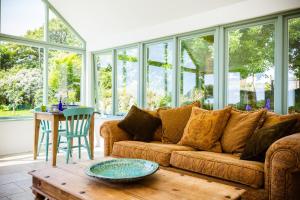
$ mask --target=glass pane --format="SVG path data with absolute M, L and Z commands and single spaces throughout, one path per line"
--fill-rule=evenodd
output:
M 274 24 L 269 24 L 267 25 L 261 25 L 229 31 L 228 36 L 228 46 L 229 52 L 228 59 L 229 63 L 227 100 L 228 104 L 242 110 L 253 110 L 265 107 L 270 110 L 274 110 L 274 43 L 275 45 L 274 39 Z
M 66 24 L 57 16 L 50 10 L 49 11 L 49 41 L 52 43 L 61 44 L 78 47 L 83 47 L 82 41 L 78 38 Z
M 1 0 L 1 32 L 7 34 L 18 36 L 22 36 L 28 38 L 40 40 L 43 40 L 44 34 L 44 28 L 45 10 L 44 3 L 40 0 Z
M 8 42 L 0 42 L 0 117 L 30 116 L 32 116 L 31 109 L 42 104 L 42 83 L 43 53 L 43 49 L 38 48 L 29 46 L 21 45 L 16 43 Z
M 99 109 L 102 114 L 112 114 L 112 58 L 113 60 L 112 55 L 113 54 L 109 53 L 108 54 L 104 54 L 96 55 L 95 58 L 95 65 L 97 69 L 97 74 L 99 102 Z
M 201 101 L 202 107 L 209 109 L 213 109 L 214 99 L 213 95 L 214 75 L 214 70 L 213 72 L 214 65 L 213 61 L 214 43 L 214 35 L 209 35 L 207 36 L 203 36 L 182 40 L 180 42 L 180 104 L 186 104 L 195 100 Z
M 296 18 L 295 18 L 288 20 L 288 26 L 289 48 L 289 52 L 288 50 L 289 55 L 288 86 L 288 107 L 289 113 L 300 112 L 300 17 Z
M 154 109 L 160 107 L 166 107 L 166 106 L 170 107 L 172 100 L 172 75 L 173 47 L 171 42 L 160 43 L 147 46 L 147 58 L 146 81 L 146 107 L 149 109 Z
M 117 100 L 118 104 L 117 109 L 117 114 L 123 114 L 127 112 L 129 112 L 128 111 L 132 105 L 136 105 L 137 104 L 138 78 L 138 49 L 137 48 L 133 48 L 129 49 L 117 50 Z
M 80 104 L 80 84 L 82 64 L 82 55 L 80 54 L 58 50 L 49 50 L 49 58 L 48 63 L 49 61 L 48 83 L 49 87 L 48 96 L 48 100 L 49 104 L 58 104 L 60 97 L 64 103 L 69 104 Z

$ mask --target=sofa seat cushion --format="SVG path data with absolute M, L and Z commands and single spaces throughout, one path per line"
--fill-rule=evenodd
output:
M 254 161 L 250 161 L 240 160 L 237 156 L 230 154 L 220 153 L 201 151 L 174 151 L 171 156 L 170 164 L 175 167 L 199 173 L 220 178 L 244 184 L 256 188 L 262 188 L 264 181 L 264 164 L 259 162 Z
M 192 151 L 196 149 L 193 149 L 193 148 L 176 144 L 164 144 L 158 141 L 149 143 L 137 141 L 122 141 L 118 142 L 115 142 L 113 146 L 112 156 L 120 157 L 133 158 L 144 159 L 156 162 L 163 166 L 169 166 L 170 162 L 171 153 L 174 151 Z

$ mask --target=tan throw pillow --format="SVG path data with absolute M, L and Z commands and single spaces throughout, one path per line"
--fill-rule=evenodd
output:
M 184 129 L 190 117 L 192 109 L 193 106 L 199 107 L 201 103 L 197 102 L 195 102 L 190 105 L 180 107 L 171 109 L 163 110 L 159 110 L 159 115 L 162 122 L 162 142 L 165 143 L 171 143 L 175 144 L 178 143 L 182 136 L 184 131 Z
M 272 126 L 281 122 L 293 119 L 298 119 L 299 122 L 300 120 L 300 114 L 292 114 L 282 115 L 272 112 L 267 112 L 265 121 L 263 125 L 263 129 L 265 127 Z
M 266 110 L 262 109 L 257 111 L 249 112 L 232 109 L 230 119 L 229 119 L 223 135 L 221 139 L 221 142 L 222 150 L 227 153 L 242 153 L 245 147 L 247 141 L 252 135 L 256 129 L 261 128 L 262 125 L 265 119 L 266 114 Z
M 190 146 L 197 149 L 202 150 L 218 152 L 222 151 L 220 147 L 219 139 L 221 137 L 225 127 L 230 116 L 231 106 L 221 110 L 212 110 L 212 111 L 194 107 L 192 110 L 191 116 L 184 130 L 184 133 L 179 143 L 180 144 Z

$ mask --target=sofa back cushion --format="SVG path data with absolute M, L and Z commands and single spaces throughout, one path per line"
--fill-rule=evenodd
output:
M 221 152 L 219 140 L 223 132 L 227 122 L 230 116 L 231 106 L 221 110 L 212 110 L 212 111 L 194 107 L 193 106 L 191 116 L 184 130 L 184 133 L 179 143 L 183 145 L 190 146 L 197 149 L 202 150 L 217 152 Z
M 180 140 L 183 134 L 184 130 L 185 127 L 190 117 L 191 113 L 193 107 L 200 107 L 200 103 L 198 102 L 191 103 L 193 104 L 171 109 L 159 109 L 159 115 L 162 122 L 162 142 L 165 143 L 170 143 L 177 144 Z
M 229 119 L 223 135 L 221 139 L 221 142 L 222 150 L 227 153 L 242 153 L 245 147 L 247 141 L 251 136 L 254 132 L 257 129 L 261 127 L 265 119 L 266 111 L 267 110 L 263 109 L 256 111 L 251 112 L 241 111 L 234 109 L 231 110 L 231 115 Z
M 282 115 L 272 112 L 267 112 L 266 118 L 263 124 L 263 127 L 266 127 L 274 125 L 281 122 L 293 119 L 298 119 L 299 122 L 300 120 L 300 114 L 292 114 Z
M 156 130 L 155 132 L 152 140 L 155 141 L 162 141 L 162 126 L 159 126 Z

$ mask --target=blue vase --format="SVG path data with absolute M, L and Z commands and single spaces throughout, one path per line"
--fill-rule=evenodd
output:
M 61 99 L 60 100 L 58 106 L 59 111 L 63 111 L 63 105 Z

